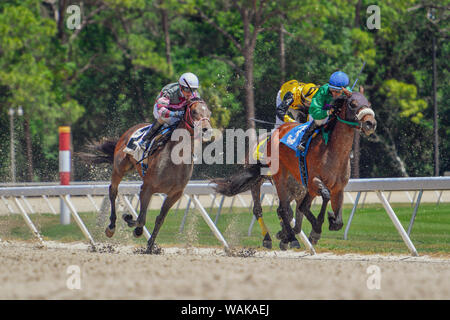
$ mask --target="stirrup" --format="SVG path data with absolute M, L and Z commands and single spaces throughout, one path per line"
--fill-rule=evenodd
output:
M 143 175 L 144 177 L 148 168 L 148 165 L 142 162 L 141 163 L 141 167 Z
M 297 150 L 298 150 L 302 152 L 305 150 L 305 146 L 301 145 L 303 144 L 301 143 L 297 146 Z

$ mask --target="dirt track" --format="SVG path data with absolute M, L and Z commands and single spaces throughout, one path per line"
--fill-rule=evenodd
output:
M 450 259 L 402 256 L 375 256 L 319 254 L 313 257 L 302 251 L 238 251 L 236 256 L 226 256 L 222 249 L 170 248 L 164 246 L 162 255 L 148 255 L 136 254 L 133 247 L 100 247 L 100 252 L 89 252 L 86 244 L 71 244 L 47 243 L 47 248 L 38 248 L 35 243 L 0 242 L 0 299 L 230 299 L 433 299 L 450 299 Z M 68 289 L 67 282 L 75 275 L 66 273 L 71 265 L 79 266 L 81 289 Z M 369 289 L 367 283 L 374 285 L 373 274 L 366 273 L 369 266 L 378 266 L 380 273 L 380 289 Z

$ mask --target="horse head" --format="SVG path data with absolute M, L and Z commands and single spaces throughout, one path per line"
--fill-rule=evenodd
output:
M 193 131 L 190 132 L 195 135 L 201 134 L 203 142 L 207 142 L 211 141 L 213 132 L 212 127 L 210 121 L 211 112 L 208 107 L 206 102 L 199 98 L 191 99 L 186 109 L 184 120 L 189 129 Z
M 360 87 L 360 92 L 354 92 L 341 98 L 336 101 L 337 110 L 337 114 L 347 122 L 354 123 L 368 136 L 374 133 L 376 129 L 377 125 L 377 121 L 375 119 L 375 114 L 371 107 L 371 104 L 364 95 L 362 87 Z

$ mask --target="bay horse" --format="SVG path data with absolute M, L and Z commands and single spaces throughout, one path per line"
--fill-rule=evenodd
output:
M 317 244 L 322 232 L 322 226 L 326 209 L 329 201 L 331 201 L 332 212 L 328 212 L 329 230 L 338 231 L 343 227 L 342 212 L 344 189 L 350 177 L 350 154 L 352 147 L 355 130 L 361 130 L 364 134 L 369 135 L 375 132 L 377 123 L 371 105 L 363 94 L 361 87 L 359 92 L 346 92 L 346 96 L 338 98 L 328 124 L 332 129 L 327 144 L 319 135 L 311 140 L 306 159 L 308 174 L 307 188 L 303 198 L 296 197 L 296 219 L 294 228 L 291 227 L 290 202 L 292 198 L 292 185 L 290 181 L 293 177 L 303 189 L 299 167 L 299 161 L 294 151 L 278 141 L 299 123 L 285 123 L 272 133 L 271 142 L 267 147 L 266 156 L 269 160 L 271 156 L 278 157 L 279 162 L 278 169 L 273 171 L 272 180 L 275 185 L 280 202 L 277 212 L 282 228 L 280 236 L 280 248 L 285 251 L 290 243 L 299 243 L 294 235 L 300 233 L 303 215 L 310 221 L 312 228 L 309 238 L 312 244 Z M 261 168 L 264 164 L 259 163 L 248 166 L 245 170 L 227 179 L 215 179 L 211 181 L 216 184 L 216 191 L 223 194 L 232 195 L 251 189 L 254 202 L 258 201 L 258 211 L 261 211 L 259 200 L 255 195 L 264 179 L 261 175 Z M 317 219 L 310 210 L 312 202 L 316 196 L 322 196 L 322 205 Z M 260 213 L 258 218 L 264 237 L 263 244 L 270 236 Z M 270 160 L 268 165 L 272 168 Z
M 140 190 L 140 211 L 137 220 L 133 220 L 132 215 L 128 214 L 122 215 L 129 227 L 135 227 L 133 233 L 135 237 L 140 237 L 143 233 L 143 228 L 145 224 L 148 205 L 153 193 L 163 193 L 167 196 L 155 221 L 155 225 L 147 244 L 146 253 L 154 253 L 155 240 L 169 210 L 181 197 L 186 186 L 192 175 L 193 165 L 194 140 L 201 137 L 204 143 L 212 139 L 212 128 L 210 122 L 211 113 L 204 101 L 198 98 L 194 98 L 186 105 L 184 116 L 176 126 L 175 133 L 178 129 L 187 130 L 190 138 L 190 155 L 182 154 L 172 154 L 175 146 L 179 143 L 187 143 L 182 140 L 181 142 L 170 140 L 148 158 L 148 168 L 144 174 L 140 164 L 130 155 L 123 151 L 133 133 L 149 123 L 138 124 L 129 129 L 116 141 L 108 141 L 91 147 L 107 155 L 84 154 L 83 160 L 92 163 L 100 163 L 105 162 L 113 164 L 109 195 L 111 206 L 110 222 L 105 231 L 106 237 L 112 237 L 115 231 L 116 223 L 116 209 L 115 202 L 118 192 L 118 186 L 125 174 L 136 168 L 143 181 Z M 190 161 L 172 161 L 173 155 L 182 158 L 190 157 Z M 183 154 L 186 148 L 180 148 Z

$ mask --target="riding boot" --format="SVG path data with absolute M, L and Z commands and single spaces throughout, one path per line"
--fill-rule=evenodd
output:
M 151 141 L 151 139 L 155 136 L 158 131 L 162 126 L 164 123 L 157 120 L 152 124 L 152 126 L 144 135 L 139 143 L 139 147 L 140 145 L 141 149 L 145 149 L 145 147 L 147 143 L 147 141 Z
M 300 150 L 302 152 L 305 150 L 307 141 L 314 132 L 318 127 L 318 125 L 316 125 L 315 121 L 313 121 L 308 128 L 302 137 L 300 142 L 296 149 Z

